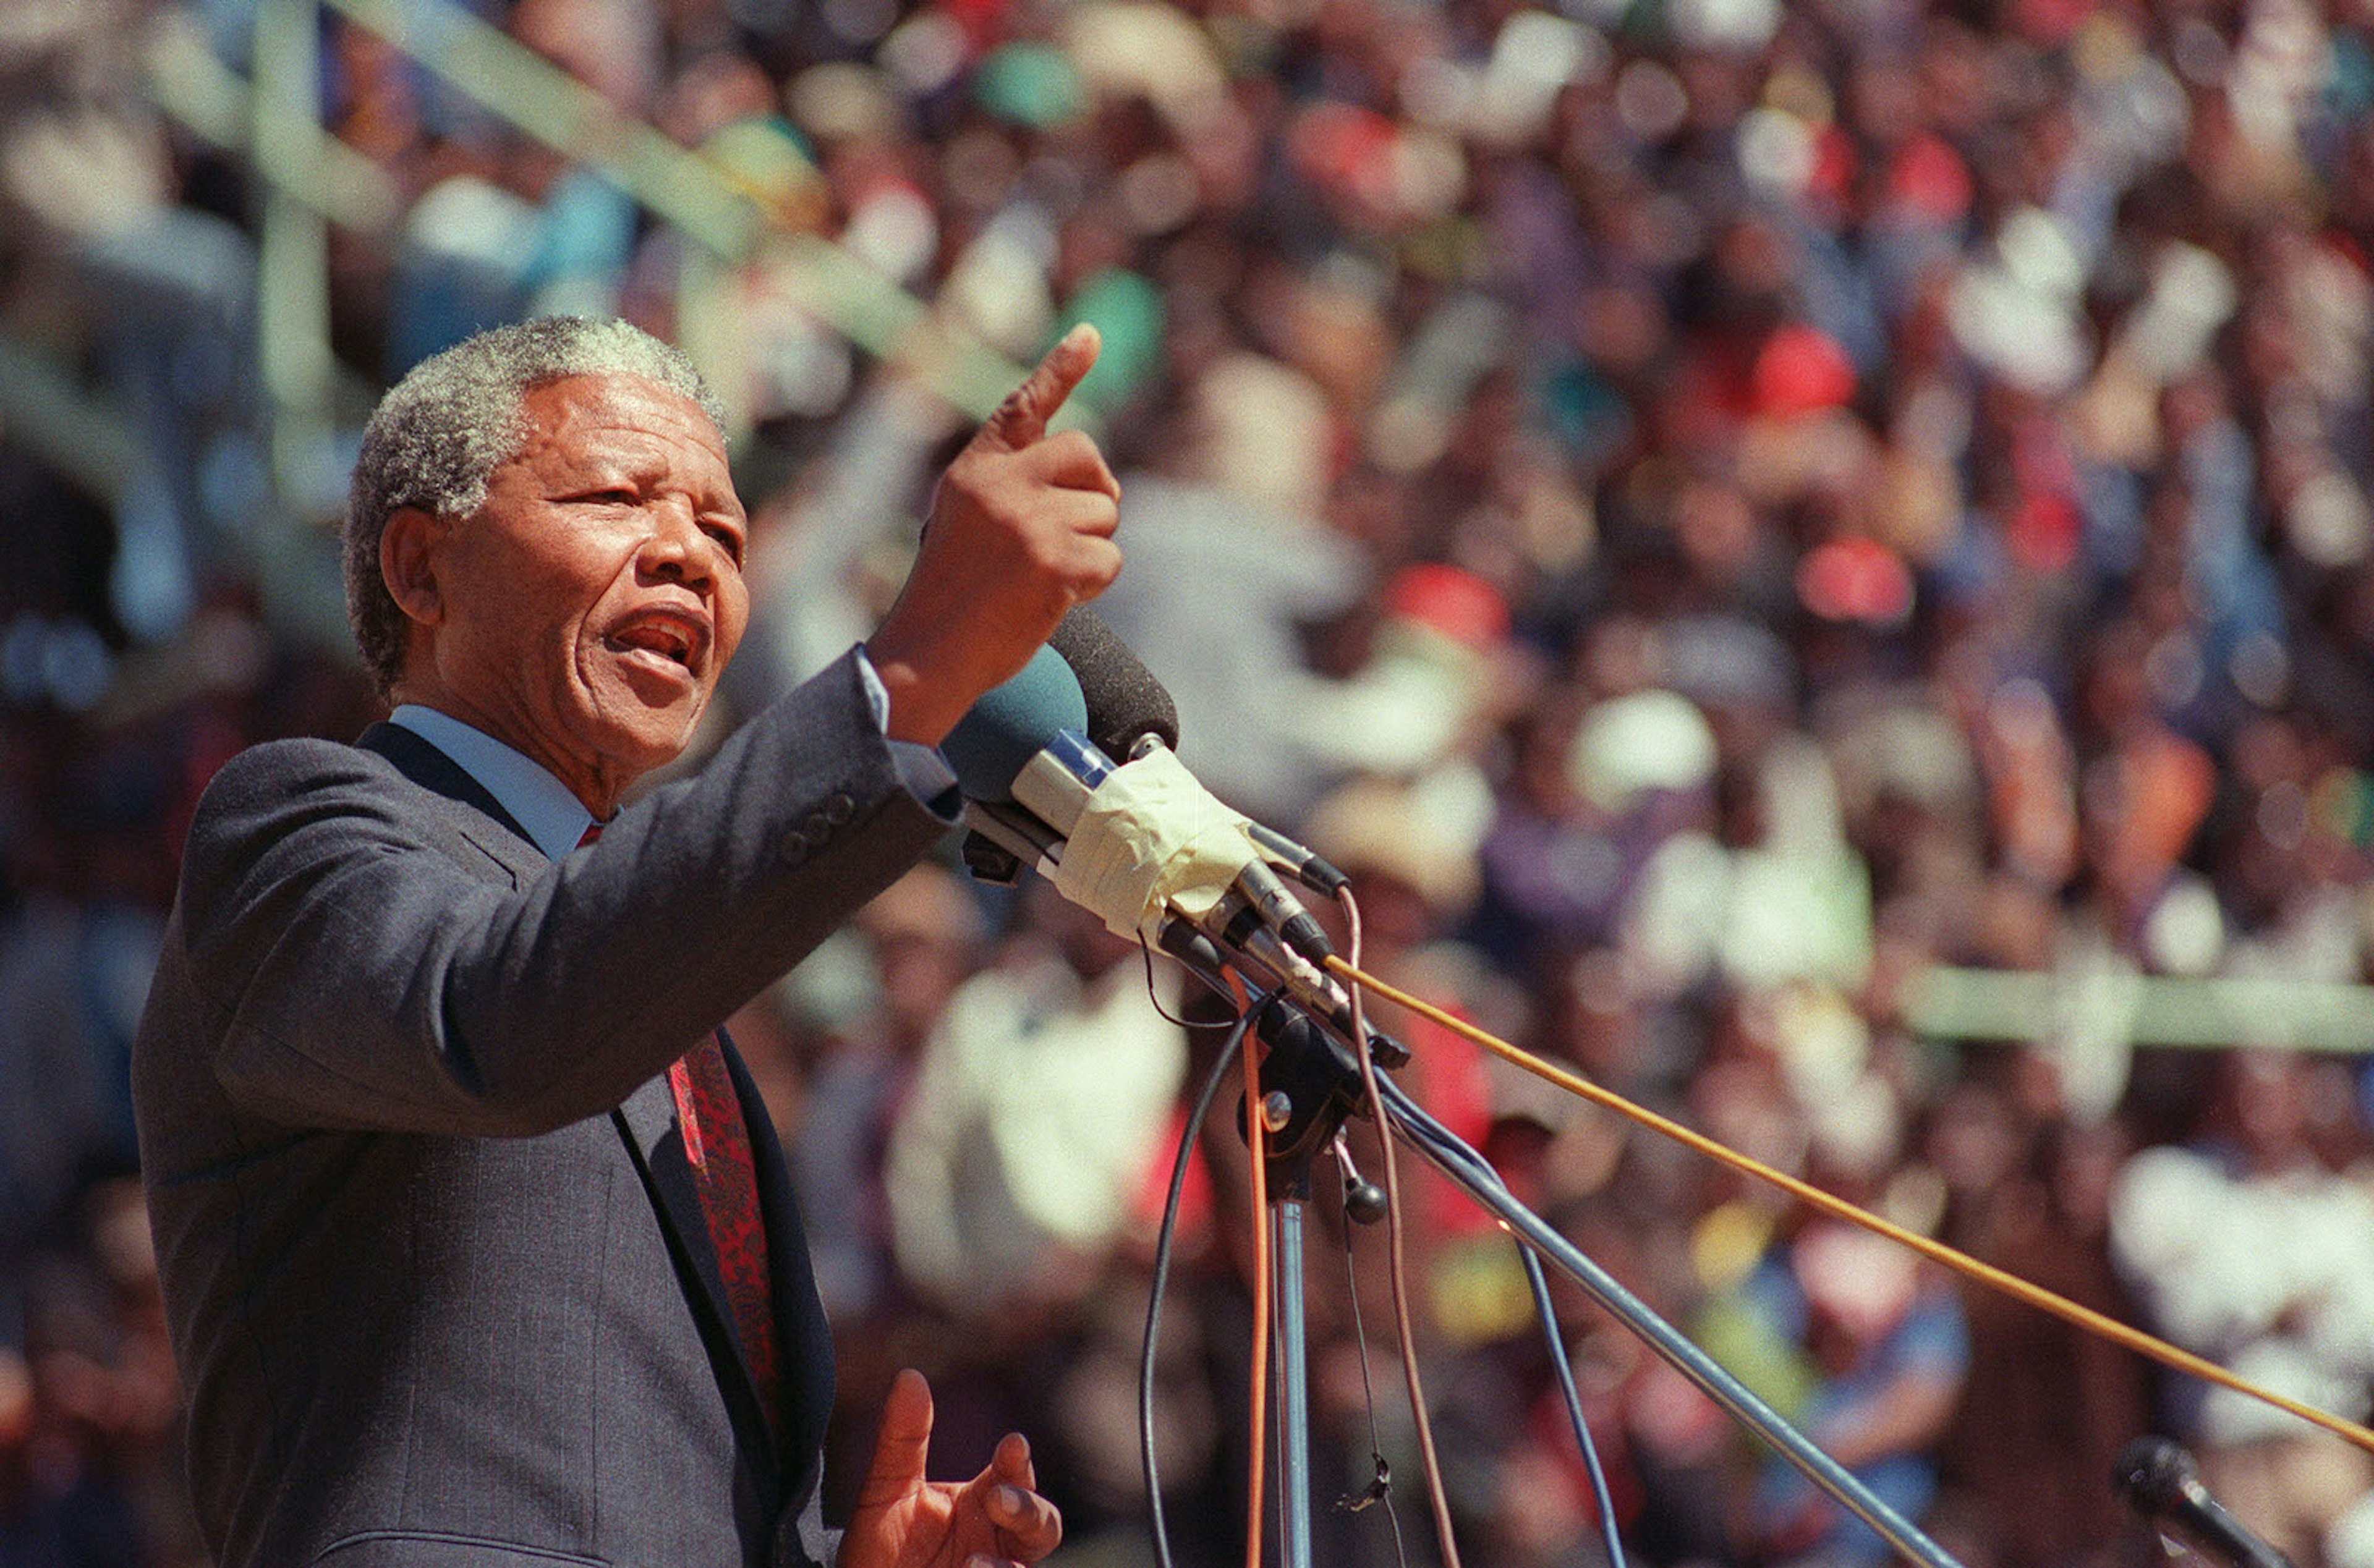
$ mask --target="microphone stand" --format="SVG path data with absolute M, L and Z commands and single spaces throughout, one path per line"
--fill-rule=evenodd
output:
M 1306 1568 L 1311 1561 L 1311 1511 L 1307 1375 L 1307 1339 L 1303 1279 L 1303 1214 L 1310 1194 L 1307 1188 L 1299 1194 L 1271 1198 L 1275 1273 L 1278 1278 L 1276 1341 L 1278 1348 L 1280 1457 L 1280 1527 L 1284 1542 L 1284 1560 L 1293 1568 Z
M 1243 1129 L 1268 1165 L 1276 1284 L 1283 1550 L 1284 1568 L 1311 1568 L 1303 1208 L 1311 1194 L 1310 1165 L 1350 1116 L 1367 1110 L 1359 1067 L 1334 1029 L 1273 994 L 1258 1004 L 1254 1028 L 1269 1047 L 1260 1129 Z M 1960 1564 L 1696 1346 L 1515 1198 L 1483 1157 L 1443 1128 L 1380 1073 L 1389 1134 L 1400 1138 L 1503 1223 L 1544 1261 L 1557 1268 L 1722 1410 L 1763 1439 L 1813 1484 L 1921 1568 L 1960 1568 Z M 967 801 L 968 860 L 985 880 L 1009 880 L 1026 863 L 1060 856 L 1057 836 L 1022 813 Z M 1228 958 L 1192 927 L 1174 921 L 1162 947 L 1226 1000 L 1235 996 L 1219 974 Z M 1369 1047 L 1380 1069 L 1396 1068 L 1409 1054 L 1389 1037 L 1371 1030 Z
M 1278 1389 L 1279 1519 L 1285 1568 L 1309 1568 L 1311 1561 L 1311 1504 L 1305 1261 L 1305 1212 L 1314 1191 L 1312 1175 L 1318 1155 L 1332 1144 L 1346 1118 L 1360 1109 L 1360 1080 L 1347 1057 L 1301 1011 L 1274 998 L 1257 1006 L 1253 1029 L 1269 1049 L 1262 1069 L 1262 1132 L 1256 1153 L 1264 1161 L 1270 1213 Z
M 1270 1050 L 1263 1069 L 1264 1129 L 1258 1152 L 1269 1163 L 1277 1309 L 1282 1524 L 1285 1568 L 1310 1568 L 1309 1442 L 1303 1281 L 1302 1208 L 1310 1197 L 1311 1163 L 1350 1116 L 1367 1111 L 1359 1071 L 1344 1044 L 1299 1010 L 1273 999 L 1263 1003 L 1254 1026 Z M 1658 1316 L 1511 1193 L 1485 1159 L 1416 1105 L 1397 1084 L 1379 1075 L 1390 1132 L 1437 1168 L 1548 1264 L 1565 1274 L 1718 1406 L 1769 1445 L 1813 1484 L 1885 1539 L 1903 1558 L 1924 1568 L 1961 1568 L 1951 1556 L 1771 1409 L 1722 1365 Z M 1384 1056 L 1404 1052 L 1381 1038 Z

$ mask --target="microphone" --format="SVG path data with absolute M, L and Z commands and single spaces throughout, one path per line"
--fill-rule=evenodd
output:
M 1160 683 L 1090 606 L 1080 603 L 1066 613 L 1048 640 L 1078 682 L 1087 714 L 1085 734 L 1110 756 L 1127 758 L 1145 736 L 1153 735 L 1173 751 L 1179 745 L 1180 727 L 1175 702 Z
M 2118 1457 L 2111 1475 L 2112 1487 L 2133 1510 L 2157 1527 L 2171 1530 L 2201 1550 L 2235 1568 L 2292 1568 L 2288 1559 L 2246 1527 L 2213 1498 L 2199 1478 L 2192 1457 L 2180 1446 L 2166 1437 L 2145 1436 L 2128 1445 Z
M 1087 710 L 1086 736 L 1110 757 L 1131 759 L 1153 743 L 1176 751 L 1181 730 L 1175 702 L 1165 687 L 1089 605 L 1082 604 L 1068 611 L 1048 640 L 1076 677 Z M 1245 819 L 1244 829 L 1270 860 L 1314 892 L 1330 898 L 1349 883 L 1344 873 L 1314 851 L 1262 825 Z
M 1182 919 L 1268 989 L 1283 988 L 1332 1020 L 1340 1008 L 1348 1029 L 1349 997 L 1318 967 L 1332 950 L 1316 920 L 1294 898 L 1245 831 L 1245 819 L 1205 791 L 1157 736 L 1126 764 L 1117 764 L 1085 733 L 1091 722 L 1080 684 L 1052 647 L 1040 649 L 1017 675 L 980 698 L 941 744 L 965 794 L 968 825 L 1046 874 L 1064 896 L 1101 916 L 1110 930 L 1171 950 L 1181 939 L 1169 928 Z

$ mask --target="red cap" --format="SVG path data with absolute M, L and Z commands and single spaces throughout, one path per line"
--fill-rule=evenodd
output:
M 1385 593 L 1385 608 L 1394 616 L 1421 623 L 1455 640 L 1477 649 L 1492 647 L 1507 638 L 1510 615 L 1499 592 L 1482 579 L 1460 568 L 1441 563 L 1427 563 L 1408 567 L 1393 576 Z

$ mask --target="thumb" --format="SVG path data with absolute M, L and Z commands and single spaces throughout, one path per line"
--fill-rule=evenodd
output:
M 903 1370 L 895 1377 L 887 1400 L 874 1455 L 859 1495 L 859 1507 L 887 1507 L 923 1485 L 934 1416 L 933 1401 L 925 1377 L 912 1368 Z
M 1046 433 L 1047 425 L 1098 359 L 1101 337 L 1094 324 L 1083 322 L 1074 326 L 1046 355 L 1018 387 L 994 410 L 974 437 L 972 446 L 1001 451 L 1017 451 L 1037 443 Z

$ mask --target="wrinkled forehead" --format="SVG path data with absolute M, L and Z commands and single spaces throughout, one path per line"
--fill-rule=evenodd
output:
M 602 370 L 566 374 L 532 383 L 522 392 L 514 413 L 505 462 L 517 462 L 639 454 L 646 460 L 727 472 L 725 439 L 711 417 L 693 398 L 632 371 Z
M 519 418 L 590 428 L 605 425 L 652 425 L 696 434 L 709 443 L 723 447 L 724 439 L 714 420 L 694 398 L 648 376 L 629 369 L 606 369 L 567 372 L 531 381 L 522 389 L 516 404 Z

